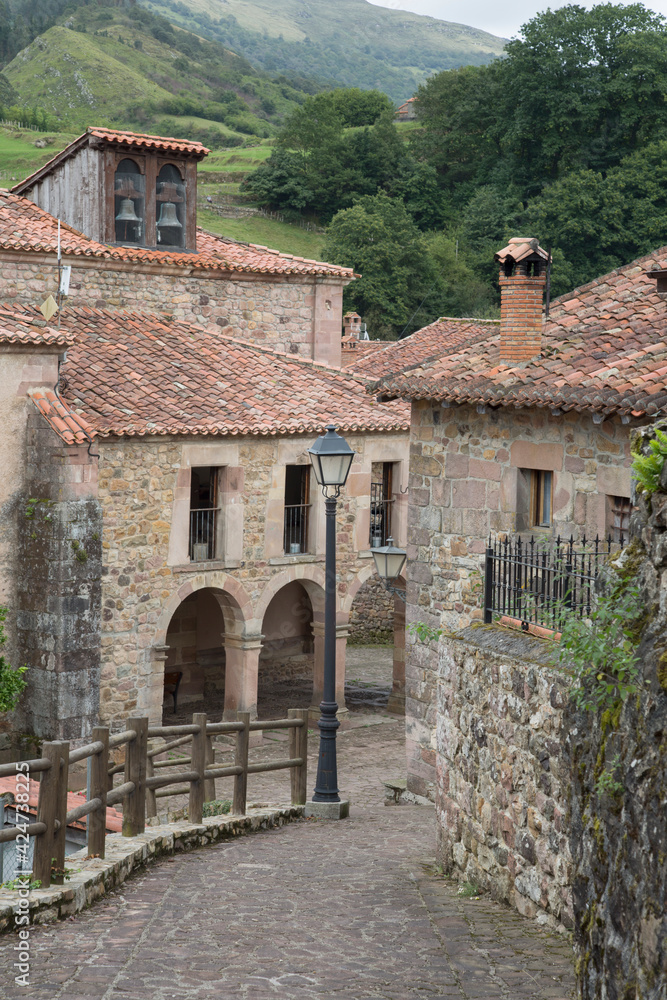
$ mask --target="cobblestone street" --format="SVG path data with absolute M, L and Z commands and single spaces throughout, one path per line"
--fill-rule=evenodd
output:
M 574 995 L 570 943 L 487 899 L 467 899 L 433 870 L 434 818 L 431 807 L 415 805 L 384 806 L 383 780 L 404 776 L 403 722 L 376 710 L 373 714 L 352 714 L 352 727 L 339 735 L 339 779 L 342 792 L 351 799 L 351 819 L 339 822 L 307 820 L 156 863 L 86 912 L 63 923 L 31 929 L 31 986 L 13 985 L 13 934 L 1 940 L 2 996 L 54 1000 L 241 1000 L 290 1000 L 442 997 L 526 1000 L 566 1000 Z M 249 802 L 287 800 L 287 775 L 276 772 L 251 777 Z M 314 783 L 317 738 L 312 734 L 309 788 Z M 279 749 L 268 740 L 259 753 L 270 754 Z

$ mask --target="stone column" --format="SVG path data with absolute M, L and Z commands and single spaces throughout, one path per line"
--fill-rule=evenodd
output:
M 262 646 L 263 635 L 259 634 L 246 636 L 240 636 L 225 634 L 224 641 L 226 658 L 225 675 L 225 695 L 223 721 L 236 721 L 236 711 L 250 712 L 251 719 L 257 719 L 257 698 L 259 658 Z
M 405 668 L 406 648 L 405 613 L 406 605 L 398 596 L 394 594 L 394 644 L 392 689 L 388 702 L 388 711 L 393 714 L 405 715 Z
M 148 714 L 150 726 L 161 726 L 163 717 L 164 681 L 165 665 L 169 650 L 169 645 L 154 645 L 148 652 L 150 665 L 149 670 L 148 685 L 143 698 L 138 699 L 137 708 L 137 713 L 141 715 Z

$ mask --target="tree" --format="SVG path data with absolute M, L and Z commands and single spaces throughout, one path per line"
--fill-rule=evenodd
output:
M 433 318 L 433 308 L 440 298 L 441 288 L 440 278 L 422 236 L 400 200 L 393 200 L 383 192 L 371 197 L 363 197 L 351 208 L 338 212 L 329 226 L 323 253 L 330 262 L 352 267 L 363 275 L 344 289 L 344 308 L 359 311 L 375 337 L 394 339 L 404 331 L 411 332 Z M 427 319 L 420 311 L 422 305 L 427 311 Z

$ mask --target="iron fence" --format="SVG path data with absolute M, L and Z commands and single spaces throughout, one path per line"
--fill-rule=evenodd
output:
M 488 544 L 485 561 L 484 622 L 491 623 L 494 615 L 504 615 L 521 621 L 525 629 L 531 624 L 558 629 L 565 614 L 573 613 L 579 617 L 589 617 L 594 605 L 595 584 L 602 565 L 618 547 L 610 534 L 607 539 L 596 538 L 589 542 L 585 536 L 577 543 L 574 538 L 542 541 L 532 538 L 528 541 L 519 536 L 507 537 Z M 624 543 L 624 536 L 620 535 L 620 548 Z
M 286 554 L 293 554 L 304 553 L 308 551 L 308 525 L 310 504 L 301 504 L 297 505 L 286 505 L 284 511 L 284 550 Z
M 391 524 L 391 507 L 394 500 L 385 496 L 385 488 L 383 483 L 371 483 L 370 508 L 370 548 L 385 546 L 388 538 L 392 535 Z
M 216 537 L 218 525 L 218 508 L 190 509 L 190 531 L 189 554 L 191 560 L 197 562 L 215 559 L 217 552 Z

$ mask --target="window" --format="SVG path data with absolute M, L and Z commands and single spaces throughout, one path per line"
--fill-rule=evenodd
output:
M 629 498 L 620 496 L 607 496 L 607 522 L 606 527 L 607 533 L 611 538 L 612 542 L 623 545 L 629 539 L 629 528 L 630 518 L 632 511 L 632 505 Z
M 158 244 L 175 247 L 185 247 L 186 222 L 185 205 L 185 186 L 178 168 L 170 163 L 161 168 L 157 178 L 156 199 L 156 238 Z
M 537 527 L 551 527 L 552 519 L 553 471 L 522 469 L 519 472 L 517 495 L 517 530 L 522 531 Z
M 115 173 L 114 192 L 115 240 L 120 243 L 129 244 L 145 244 L 145 179 L 135 161 L 126 157 L 119 163 Z
M 221 527 L 218 504 L 218 495 L 219 469 L 215 467 L 199 467 L 191 469 L 190 509 L 190 527 L 189 556 L 194 563 L 218 558 L 221 549 L 219 534 Z
M 308 541 L 310 478 L 311 466 L 299 465 L 301 466 L 286 466 L 285 475 L 284 543 L 285 554 L 295 554 L 308 552 Z
M 387 544 L 387 539 L 392 536 L 392 507 L 393 503 L 392 490 L 393 467 L 391 463 L 373 463 L 371 476 L 370 519 L 370 544 L 371 548 L 381 547 Z

